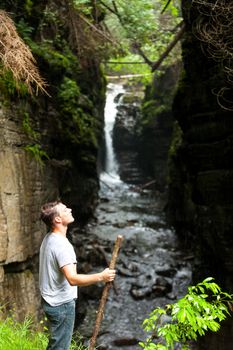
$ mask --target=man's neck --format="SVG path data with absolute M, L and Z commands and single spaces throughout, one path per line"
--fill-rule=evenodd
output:
M 58 226 L 60 227 L 53 227 L 52 230 L 53 233 L 66 237 L 67 227 L 63 226 Z

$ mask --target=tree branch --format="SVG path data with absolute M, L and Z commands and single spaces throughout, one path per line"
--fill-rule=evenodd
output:
M 137 51 L 137 52 L 143 59 L 145 63 L 152 67 L 153 67 L 153 63 L 146 55 L 142 50 L 141 47 L 141 45 L 137 43 L 133 43 L 132 46 L 133 49 Z
M 121 23 L 124 28 L 124 21 L 123 21 L 121 16 L 119 12 L 115 1 L 113 0 L 112 1 L 112 3 L 115 11 L 120 23 Z
M 184 22 L 183 20 L 177 24 L 172 30 L 171 28 L 171 33 L 174 33 L 179 29 L 177 28 L 181 28 Z
M 102 31 L 99 29 L 85 17 L 79 13 L 78 14 L 78 15 L 80 18 L 82 20 L 90 27 L 101 36 L 105 38 L 108 41 L 114 44 L 116 44 L 116 42 L 109 37 Z
M 104 3 L 103 1 L 99 0 L 99 3 L 104 7 L 110 12 L 114 14 L 118 19 L 122 26 L 124 27 L 124 25 L 123 21 L 119 12 L 115 1 L 112 1 L 113 8 L 112 8 Z
M 171 2 L 171 0 L 168 0 L 161 12 L 162 15 L 166 10 Z
M 127 64 L 131 65 L 138 64 L 149 64 L 146 62 L 137 62 L 131 61 L 133 62 L 127 61 L 106 61 L 103 63 L 110 64 Z
M 132 44 L 132 48 L 137 51 L 138 54 L 143 58 L 144 62 L 150 66 L 153 72 L 160 66 L 164 59 L 168 56 L 171 51 L 175 46 L 182 36 L 185 30 L 185 26 L 184 21 L 181 21 L 176 27 L 176 28 L 181 27 L 179 31 L 177 33 L 174 38 L 170 43 L 167 48 L 164 52 L 156 62 L 152 62 L 141 49 L 141 45 L 137 43 L 136 42 Z
M 183 20 L 181 27 L 181 28 L 177 33 L 174 38 L 170 43 L 167 48 L 157 61 L 152 64 L 152 72 L 153 72 L 160 66 L 163 61 L 168 55 L 175 46 L 179 40 L 180 40 L 183 35 L 185 31 L 185 24 Z
M 99 3 L 104 7 L 110 12 L 116 15 L 117 17 L 118 15 L 118 13 L 103 2 L 104 1 L 99 0 Z

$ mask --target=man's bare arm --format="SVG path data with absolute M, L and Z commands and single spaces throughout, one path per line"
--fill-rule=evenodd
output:
M 70 285 L 75 286 L 86 286 L 94 284 L 100 282 L 110 282 L 114 280 L 116 274 L 115 270 L 111 270 L 108 268 L 99 273 L 91 274 L 77 274 L 76 269 L 76 265 L 72 264 L 64 265 L 61 269 L 66 278 Z

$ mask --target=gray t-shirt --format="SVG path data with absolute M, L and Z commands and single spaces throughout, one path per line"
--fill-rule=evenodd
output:
M 40 249 L 39 277 L 39 284 L 41 295 L 46 302 L 52 306 L 57 306 L 65 303 L 77 298 L 77 286 L 71 286 L 65 277 L 61 270 L 62 267 L 69 264 L 76 264 L 77 262 L 75 253 L 73 247 L 67 238 L 55 233 L 48 233 L 43 240 Z

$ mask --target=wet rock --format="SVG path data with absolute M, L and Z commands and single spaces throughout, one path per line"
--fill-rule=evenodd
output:
M 114 98 L 114 102 L 117 103 L 118 103 L 120 99 L 124 94 L 122 93 L 121 93 L 117 94 L 118 95 Z
M 150 294 L 154 293 L 153 294 L 153 296 L 159 297 L 157 296 L 162 296 L 166 295 L 167 291 L 166 287 L 165 286 L 153 285 L 152 288 L 152 290 Z
M 115 339 L 112 343 L 113 345 L 121 347 L 119 346 L 126 346 L 137 345 L 139 341 L 138 339 L 134 338 L 118 338 L 120 339 Z
M 177 298 L 177 294 L 176 296 L 172 291 L 171 293 L 169 293 L 166 295 L 168 299 L 173 300 L 175 300 Z
M 142 273 L 138 264 L 131 261 L 125 257 L 120 259 L 121 263 L 121 264 L 117 269 L 120 274 L 124 276 L 132 277 L 136 277 L 140 275 Z
M 124 228 L 126 225 L 126 223 L 116 223 L 111 225 L 114 227 L 120 228 Z
M 153 275 L 151 274 L 143 274 L 138 278 L 137 278 L 136 282 L 134 284 L 135 287 L 139 287 L 139 288 L 151 286 L 151 288 L 155 280 Z
M 139 299 L 143 299 L 151 295 L 152 291 L 152 287 L 146 287 L 142 288 L 132 287 L 130 291 L 130 293 L 134 299 L 139 300 Z
M 144 271 L 143 273 L 141 272 L 142 273 L 136 280 L 132 285 L 130 292 L 131 295 L 136 299 L 142 299 L 148 297 L 152 294 L 153 290 L 153 286 L 155 282 L 155 276 L 154 278 L 153 274 L 146 274 Z
M 102 246 L 94 244 L 89 251 L 88 254 L 87 260 L 94 266 L 99 266 L 97 265 L 105 266 L 107 262 L 108 258 L 105 252 L 105 250 Z
M 95 284 L 97 285 L 93 285 L 86 287 L 82 287 L 82 295 L 85 299 L 86 298 L 94 300 L 98 300 L 100 299 L 104 288 L 102 284 Z
M 172 288 L 172 283 L 171 283 L 166 279 L 162 277 L 158 277 L 156 280 L 156 282 L 153 287 L 154 289 L 156 285 L 157 286 L 160 287 L 165 288 L 166 293 L 167 293 L 171 292 Z
M 134 226 L 137 222 L 138 224 L 138 220 L 127 220 L 127 226 Z
M 138 263 L 132 261 L 132 260 L 130 261 L 125 255 L 123 258 L 123 255 L 120 259 L 121 264 L 126 268 L 132 271 L 139 271 L 140 269 L 140 267 Z
M 154 277 L 150 275 L 145 275 L 147 276 L 142 276 L 138 278 L 136 282 L 132 285 L 132 287 L 130 291 L 131 295 L 136 299 L 141 299 L 151 297 L 156 297 L 163 296 L 172 291 L 172 284 L 164 278 L 160 277 L 157 277 L 154 281 Z
M 125 268 L 121 266 L 120 265 L 117 269 L 117 272 L 123 276 L 130 277 L 136 277 L 140 275 L 140 271 L 133 271 L 127 268 Z
M 116 211 L 116 209 L 110 206 L 106 207 L 105 205 L 104 209 L 102 206 L 101 210 L 105 211 L 107 213 L 115 213 Z
M 103 196 L 100 200 L 101 203 L 108 203 L 110 200 L 108 198 L 104 197 Z
M 177 270 L 175 268 L 168 266 L 170 265 L 167 265 L 163 266 L 156 268 L 156 273 L 159 275 L 166 277 L 172 277 L 176 274 Z
M 107 350 L 108 348 L 109 347 L 105 344 L 99 344 L 98 346 L 98 350 Z

